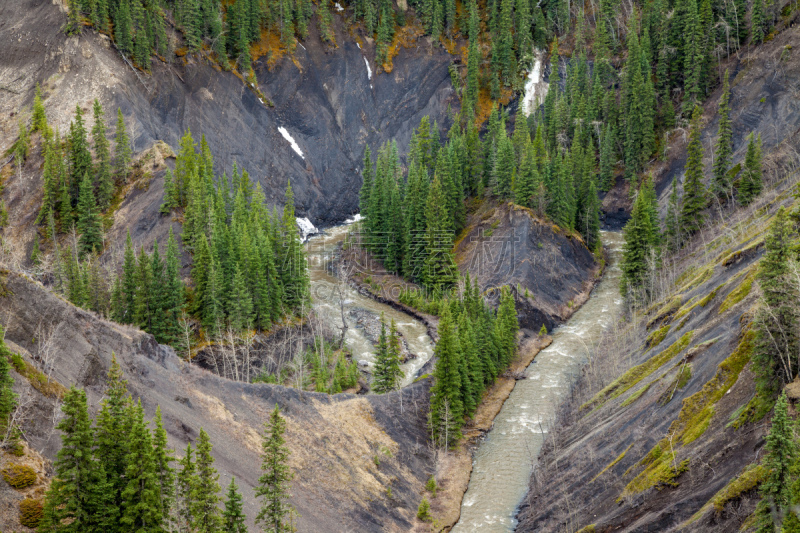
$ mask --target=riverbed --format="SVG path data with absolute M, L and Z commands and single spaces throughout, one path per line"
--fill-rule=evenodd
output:
M 492 429 L 481 442 L 473 456 L 473 468 L 468 488 L 462 500 L 460 519 L 452 531 L 459 533 L 513 531 L 516 525 L 515 515 L 518 507 L 526 493 L 531 472 L 560 404 L 579 375 L 581 368 L 587 361 L 590 348 L 613 322 L 621 309 L 622 301 L 619 291 L 619 261 L 624 240 L 620 232 L 602 232 L 602 239 L 609 253 L 609 262 L 603 278 L 594 289 L 588 301 L 563 325 L 552 331 L 553 343 L 540 352 L 525 372 L 525 379 L 519 381 L 496 418 Z
M 309 236 L 306 245 L 310 283 L 310 290 L 315 313 L 334 331 L 341 332 L 343 314 L 347 327 L 345 338 L 345 343 L 362 369 L 371 372 L 375 359 L 374 355 L 375 347 L 365 333 L 363 325 L 358 323 L 358 316 L 371 313 L 379 317 L 382 312 L 388 327 L 392 319 L 404 340 L 409 353 L 416 355 L 401 366 L 405 374 L 399 385 L 405 386 L 413 382 L 418 376 L 419 371 L 433 355 L 433 343 L 427 332 L 427 327 L 420 321 L 400 311 L 362 295 L 351 287 L 346 281 L 338 278 L 330 272 L 329 266 L 335 257 L 338 249 L 350 228 L 350 224 L 344 224 L 326 230 L 320 234 Z

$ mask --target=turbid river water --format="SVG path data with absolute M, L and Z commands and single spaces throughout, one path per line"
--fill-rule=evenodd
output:
M 480 444 L 474 455 L 472 472 L 468 489 L 462 501 L 460 520 L 452 531 L 459 533 L 514 531 L 516 511 L 526 493 L 532 469 L 558 407 L 576 379 L 582 367 L 587 361 L 588 349 L 613 322 L 622 304 L 619 288 L 620 271 L 618 263 L 624 239 L 619 232 L 603 232 L 602 239 L 609 251 L 610 263 L 603 278 L 595 288 L 589 300 L 563 325 L 553 330 L 553 343 L 537 355 L 535 360 L 526 370 L 526 379 L 518 381 L 513 391 L 496 418 L 492 429 Z
M 387 325 L 393 319 L 398 330 L 402 334 L 409 352 L 417 356 L 402 365 L 404 376 L 400 386 L 406 386 L 413 381 L 422 367 L 433 355 L 433 346 L 425 325 L 412 317 L 389 306 L 362 295 L 330 273 L 328 266 L 334 257 L 337 246 L 341 243 L 348 231 L 350 225 L 346 224 L 328 229 L 321 234 L 311 236 L 308 240 L 306 246 L 309 268 L 311 294 L 315 312 L 335 331 L 341 331 L 342 323 L 342 303 L 344 310 L 344 317 L 348 327 L 345 338 L 345 342 L 362 369 L 365 362 L 369 368 L 374 362 L 374 346 L 358 323 L 358 317 L 370 313 L 379 316 L 383 312 Z

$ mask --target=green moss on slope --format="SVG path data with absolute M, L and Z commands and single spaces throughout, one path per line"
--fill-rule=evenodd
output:
M 583 408 L 590 408 L 603 403 L 608 400 L 616 398 L 634 386 L 677 355 L 687 347 L 691 341 L 694 331 L 689 331 L 667 348 L 652 357 L 643 363 L 632 368 L 602 390 L 593 398 L 588 402 L 581 407 Z

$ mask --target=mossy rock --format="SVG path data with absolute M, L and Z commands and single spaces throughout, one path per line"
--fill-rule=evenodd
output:
M 733 307 L 747 297 L 751 291 L 753 283 L 755 279 L 756 270 L 754 269 L 742 282 L 739 286 L 730 291 L 730 292 L 723 301 L 719 309 L 719 314 L 722 314 Z
M 756 489 L 764 478 L 767 470 L 761 465 L 756 464 L 752 464 L 747 466 L 738 476 L 734 478 L 714 495 L 702 508 L 689 519 L 683 526 L 687 526 L 697 521 L 707 512 L 712 508 L 717 513 L 721 513 L 728 502 L 738 500 L 743 495 Z
M 37 475 L 34 469 L 26 465 L 12 464 L 3 469 L 2 472 L 3 477 L 10 486 L 16 489 L 23 489 L 31 486 L 37 482 Z

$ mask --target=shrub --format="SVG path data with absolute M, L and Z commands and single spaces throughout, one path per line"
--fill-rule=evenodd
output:
M 34 484 L 37 480 L 36 472 L 31 467 L 17 464 L 12 464 L 3 469 L 2 472 L 3 477 L 10 486 L 16 489 L 24 489 Z
M 542 328 L 541 326 L 539 333 L 539 336 L 542 336 L 547 335 L 547 329 L 545 325 L 546 324 L 542 324 Z
M 433 499 L 434 497 L 435 499 L 438 488 L 437 484 L 434 476 L 431 476 L 427 482 L 425 487 L 427 491 L 431 492 Z
M 26 498 L 19 503 L 19 521 L 23 526 L 31 528 L 36 528 L 43 516 L 43 503 L 39 500 L 30 498 Z
M 424 496 L 418 508 L 417 518 L 424 522 L 428 522 L 432 521 L 432 517 L 430 513 L 430 504 Z

